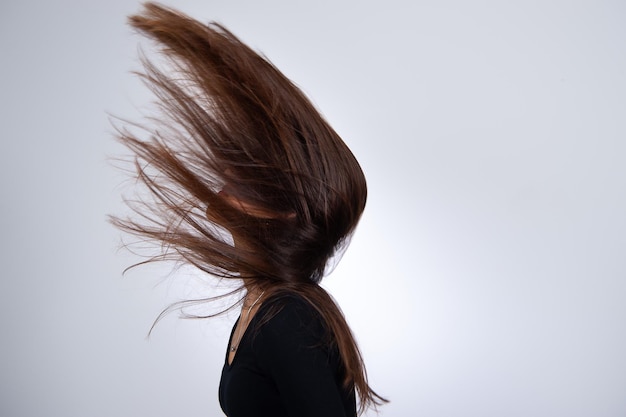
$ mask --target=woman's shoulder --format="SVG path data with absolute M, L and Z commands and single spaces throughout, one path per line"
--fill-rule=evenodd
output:
M 263 304 L 257 314 L 260 314 L 259 320 L 255 325 L 253 341 L 253 348 L 259 357 L 271 362 L 275 360 L 285 360 L 295 354 L 293 358 L 295 362 L 303 353 L 326 356 L 332 344 L 329 331 L 316 307 L 302 296 L 295 294 L 288 294 L 280 297 L 270 297 Z
M 271 296 L 263 303 L 258 313 L 260 316 L 258 331 L 262 333 L 278 334 L 283 335 L 287 334 L 296 335 L 314 335 L 318 337 L 326 331 L 321 316 L 313 304 L 300 295 L 292 293 L 278 295 Z
M 284 294 L 279 294 L 271 296 L 264 302 L 260 310 L 263 317 L 261 322 L 271 327 L 278 327 L 285 326 L 293 328 L 307 327 L 313 325 L 319 326 L 321 323 L 321 318 L 319 313 L 314 305 L 302 296 L 296 293 L 288 293 Z

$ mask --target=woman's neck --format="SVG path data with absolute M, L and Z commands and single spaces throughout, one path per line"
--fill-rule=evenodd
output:
M 244 298 L 242 309 L 247 309 L 251 308 L 255 304 L 259 304 L 263 294 L 265 292 L 256 286 L 246 286 L 246 294 Z

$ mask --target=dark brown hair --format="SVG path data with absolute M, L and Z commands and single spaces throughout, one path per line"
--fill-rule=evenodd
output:
M 224 27 L 215 23 L 203 24 L 174 10 L 152 3 L 145 3 L 143 13 L 129 17 L 130 25 L 159 43 L 167 71 L 159 69 L 150 61 L 143 57 L 145 72 L 140 75 L 156 96 L 163 116 L 145 140 L 125 128 L 118 129 L 120 140 L 134 153 L 137 176 L 150 192 L 152 199 L 133 206 L 139 218 L 112 218 L 113 223 L 129 233 L 161 243 L 163 252 L 151 260 L 175 260 L 189 263 L 214 276 L 239 279 L 266 292 L 266 296 L 299 295 L 314 307 L 330 331 L 328 343 L 338 348 L 345 370 L 346 387 L 354 385 L 359 397 L 361 411 L 386 401 L 369 387 L 363 361 L 355 340 L 338 306 L 318 284 L 324 275 L 329 259 L 346 245 L 358 222 L 366 203 L 366 183 L 362 170 L 350 150 L 299 89 L 265 59 L 245 45 Z M 233 199 L 256 209 L 252 212 L 233 203 Z

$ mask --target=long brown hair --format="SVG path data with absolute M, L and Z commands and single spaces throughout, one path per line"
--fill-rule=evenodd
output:
M 159 242 L 164 251 L 151 260 L 176 260 L 189 263 L 214 276 L 235 279 L 266 291 L 267 295 L 298 294 L 313 306 L 329 329 L 329 343 L 338 348 L 345 370 L 345 385 L 355 387 L 360 400 L 360 411 L 387 402 L 369 387 L 362 357 L 343 315 L 334 301 L 319 285 L 331 257 L 346 245 L 365 207 L 367 191 L 365 177 L 353 154 L 300 90 L 265 59 L 245 45 L 224 27 L 216 23 L 203 24 L 172 9 L 146 2 L 143 12 L 129 18 L 130 25 L 160 44 L 168 74 L 144 57 L 144 72 L 139 74 L 158 99 L 162 117 L 144 140 L 126 128 L 118 128 L 119 138 L 134 154 L 137 178 L 150 190 L 151 199 L 133 207 L 139 216 L 111 219 L 115 225 L 132 234 Z M 236 206 L 233 199 L 256 209 L 254 213 Z

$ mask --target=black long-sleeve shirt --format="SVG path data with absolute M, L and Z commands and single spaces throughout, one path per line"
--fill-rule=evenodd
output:
M 243 335 L 232 363 L 229 366 L 227 351 L 219 389 L 219 398 L 222 409 L 228 417 L 356 417 L 354 389 L 344 389 L 342 385 L 342 368 L 338 352 L 322 345 L 324 328 L 318 315 L 308 303 L 296 297 L 289 297 L 278 300 L 267 300 L 258 310 Z M 276 302 L 284 303 L 282 310 L 263 325 L 255 327 L 264 310 Z

